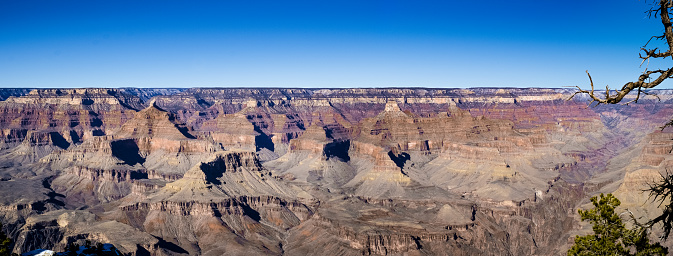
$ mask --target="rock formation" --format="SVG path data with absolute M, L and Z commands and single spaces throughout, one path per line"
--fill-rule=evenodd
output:
M 574 235 L 588 231 L 575 212 L 588 204 L 588 198 L 600 192 L 613 193 L 635 214 L 651 218 L 660 212 L 641 190 L 673 166 L 673 129 L 657 129 L 673 116 L 673 92 L 659 90 L 661 102 L 643 100 L 631 105 L 588 108 L 582 98 L 567 101 L 572 89 L 411 89 L 397 88 L 375 89 L 136 89 L 0 89 L 0 223 L 15 242 L 14 252 L 21 253 L 40 248 L 62 250 L 71 242 L 89 240 L 112 244 L 123 253 L 135 255 L 268 255 L 415 255 L 430 254 L 481 255 L 564 255 Z

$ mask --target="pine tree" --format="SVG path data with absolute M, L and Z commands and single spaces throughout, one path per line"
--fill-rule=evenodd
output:
M 2 223 L 0 223 L 0 256 L 7 256 L 11 255 L 11 250 L 12 250 L 11 246 L 12 242 L 10 238 L 5 235 L 3 231 L 2 233 Z
M 575 239 L 575 245 L 568 251 L 567 255 L 667 255 L 669 250 L 658 243 L 651 244 L 648 238 L 647 229 L 643 227 L 637 226 L 633 229 L 627 229 L 619 216 L 615 212 L 615 208 L 620 205 L 620 201 L 611 194 L 604 195 L 602 193 L 599 198 L 595 196 L 590 199 L 595 208 L 588 210 L 578 210 L 581 217 L 582 221 L 589 220 L 593 227 L 594 234 L 590 234 L 585 236 L 577 236 Z

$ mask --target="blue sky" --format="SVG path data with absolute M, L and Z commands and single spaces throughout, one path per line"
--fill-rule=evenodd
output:
M 589 86 L 585 70 L 589 70 L 597 86 L 621 87 L 625 82 L 634 80 L 643 69 L 638 58 L 639 48 L 653 35 L 662 33 L 660 20 L 647 18 L 645 12 L 651 5 L 645 1 L 525 1 L 521 0 L 501 1 L 252 1 L 134 1 L 0 0 L 0 87 L 536 87 Z M 650 69 L 673 64 L 670 60 L 649 63 Z M 660 88 L 673 88 L 668 81 Z

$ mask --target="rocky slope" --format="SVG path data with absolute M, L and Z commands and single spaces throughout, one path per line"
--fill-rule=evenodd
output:
M 657 130 L 673 116 L 673 92 L 658 90 L 661 101 L 645 100 L 626 106 L 603 106 L 591 108 L 580 98 L 567 101 L 573 90 L 555 89 L 413 89 L 397 88 L 375 89 L 200 89 L 89 89 L 0 89 L 0 139 L 0 220 L 15 243 L 13 252 L 20 253 L 40 248 L 62 250 L 71 242 L 89 240 L 112 244 L 123 253 L 135 255 L 230 255 L 251 254 L 288 255 L 420 255 L 424 254 L 489 255 L 563 255 L 574 235 L 587 232 L 587 225 L 578 221 L 577 207 L 587 207 L 588 197 L 600 192 L 614 192 L 626 207 L 640 216 L 653 217 L 658 210 L 640 190 L 673 165 L 671 130 Z

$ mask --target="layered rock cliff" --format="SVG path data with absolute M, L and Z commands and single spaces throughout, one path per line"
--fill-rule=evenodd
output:
M 627 208 L 640 216 L 654 217 L 659 209 L 649 204 L 641 189 L 673 165 L 671 129 L 658 131 L 659 127 L 673 116 L 673 92 L 659 91 L 660 102 L 645 99 L 628 106 L 602 106 L 590 109 L 582 98 L 567 101 L 573 90 L 560 89 L 421 89 L 388 88 L 382 89 L 218 89 L 136 89 L 0 89 L 0 128 L 0 220 L 15 243 L 13 252 L 20 253 L 40 248 L 62 249 L 70 242 L 86 239 L 111 244 L 126 254 L 181 255 L 265 254 L 278 255 L 399 255 L 414 254 L 499 255 L 563 255 L 575 235 L 586 231 L 587 225 L 580 222 L 576 214 L 577 207 L 587 207 L 588 197 L 600 192 L 614 192 Z

